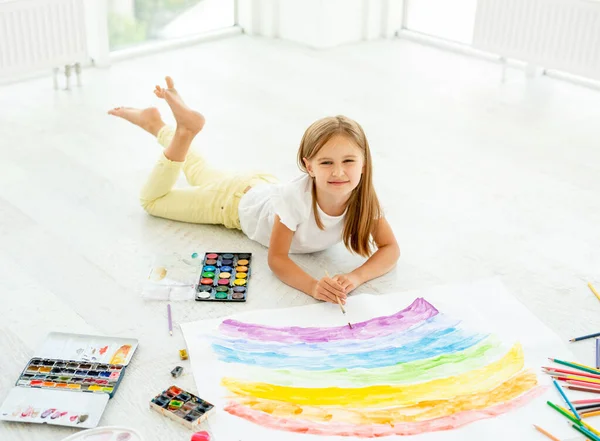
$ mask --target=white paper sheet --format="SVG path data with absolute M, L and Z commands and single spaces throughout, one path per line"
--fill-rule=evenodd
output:
M 525 404 L 498 416 L 480 419 L 451 430 L 427 431 L 414 435 L 389 435 L 385 439 L 458 440 L 472 439 L 499 440 L 513 439 L 518 440 L 543 438 L 531 425 L 538 424 L 558 437 L 571 438 L 577 435 L 562 418 L 546 404 L 547 399 L 565 407 L 547 375 L 539 369 L 552 364 L 547 357 L 573 361 L 573 356 L 559 338 L 514 298 L 498 280 L 490 279 L 466 285 L 442 286 L 418 292 L 395 293 L 384 295 L 362 295 L 350 298 L 346 307 L 348 314 L 345 318 L 337 305 L 321 304 L 279 310 L 253 311 L 228 317 L 241 322 L 280 327 L 343 327 L 347 320 L 357 324 L 377 317 L 390 316 L 407 307 L 417 298 L 423 298 L 440 311 L 435 320 L 446 320 L 446 328 L 459 328 L 469 337 L 482 333 L 501 342 L 501 355 L 485 361 L 485 366 L 503 357 L 514 344 L 521 343 L 526 361 L 524 369 L 531 368 L 536 375 L 538 385 L 546 388 L 540 395 Z M 296 381 L 294 376 L 285 376 L 285 369 L 276 365 L 260 367 L 224 362 L 216 355 L 213 343 L 221 344 L 224 340 L 213 340 L 224 337 L 231 343 L 235 338 L 223 334 L 218 328 L 223 319 L 182 324 L 200 397 L 216 404 L 217 414 L 208 422 L 218 440 L 252 441 L 268 439 L 307 441 L 329 439 L 341 440 L 358 439 L 364 436 L 313 435 L 272 429 L 231 414 L 223 410 L 231 393 L 220 384 L 223 378 L 234 378 L 244 381 L 271 382 L 275 384 L 300 387 L 310 387 L 305 378 Z M 320 351 L 313 346 L 289 342 L 280 345 L 277 350 L 292 356 L 311 357 L 311 351 Z M 310 369 L 319 369 L 318 363 L 344 363 L 348 346 L 343 346 L 339 356 L 308 358 L 327 361 L 317 361 L 315 366 L 306 366 Z M 413 387 L 433 379 L 420 377 L 413 381 L 404 379 L 399 386 Z M 459 374 L 450 367 L 448 371 L 436 371 L 435 380 Z M 260 347 L 253 353 L 253 348 L 248 344 L 249 360 L 261 360 Z M 313 387 L 322 387 L 330 380 L 324 374 Z M 568 391 L 569 396 L 575 399 L 586 395 Z M 398 339 L 406 338 L 408 330 L 398 332 Z M 400 351 L 411 349 L 409 340 L 405 347 L 396 349 Z M 331 386 L 348 387 L 332 380 Z M 379 362 L 367 357 L 367 365 Z M 401 425 L 398 421 L 388 425 L 394 427 Z M 334 413 L 331 425 L 340 413 Z M 301 337 L 299 333 L 288 338 Z

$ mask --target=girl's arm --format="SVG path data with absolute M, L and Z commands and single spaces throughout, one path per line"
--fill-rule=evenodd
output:
M 332 278 L 339 282 L 347 293 L 353 290 L 362 284 L 370 280 L 378 277 L 390 271 L 395 265 L 400 256 L 400 250 L 393 232 L 385 217 L 380 217 L 373 239 L 378 249 L 364 264 L 347 274 L 336 275 Z
M 289 251 L 293 237 L 294 232 L 280 222 L 279 216 L 275 216 L 268 252 L 268 265 L 281 281 L 317 299 L 337 303 L 337 296 L 344 304 L 346 300 L 346 294 L 340 285 L 335 281 L 327 276 L 319 280 L 312 277 L 304 271 L 294 262 L 289 257 Z

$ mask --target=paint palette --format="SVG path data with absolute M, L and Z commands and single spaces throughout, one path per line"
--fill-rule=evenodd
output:
M 219 301 L 244 302 L 247 298 L 248 285 L 251 273 L 250 267 L 252 259 L 251 253 L 238 253 L 210 252 L 204 255 L 202 270 L 196 292 L 195 299 L 198 301 Z
M 126 368 L 138 346 L 138 340 L 132 339 L 61 333 L 49 333 L 42 346 L 28 362 L 16 382 L 16 386 L 2 406 L 1 420 L 68 425 L 82 424 L 81 427 L 95 427 L 99 420 L 109 399 L 114 395 L 125 374 Z M 24 406 L 20 414 L 10 407 L 10 400 Z M 69 419 L 75 414 L 86 415 L 84 421 L 73 421 Z M 54 409 L 56 413 L 46 414 L 43 408 Z M 83 394 L 71 394 L 66 392 L 87 392 Z M 59 411 L 63 406 L 66 410 Z
M 61 389 L 101 393 L 107 393 L 112 398 L 121 380 L 125 368 L 121 365 L 83 362 L 53 359 L 32 358 L 17 381 L 17 386 Z
M 168 417 L 191 429 L 197 428 L 208 416 L 214 409 L 214 405 L 198 397 L 175 386 L 171 387 L 159 394 L 151 400 L 150 405 L 151 408 Z

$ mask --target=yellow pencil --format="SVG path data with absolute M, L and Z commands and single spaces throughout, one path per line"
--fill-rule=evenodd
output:
M 600 415 L 600 410 L 597 411 L 596 411 L 585 413 L 581 413 L 579 414 L 583 417 L 581 418 L 586 418 Z
M 596 290 L 591 283 L 588 283 L 588 286 L 595 296 L 600 300 L 600 295 Z
M 545 435 L 550 439 L 554 441 L 559 441 L 561 440 L 552 435 L 548 432 L 540 427 L 534 424 L 535 429 L 539 431 L 541 433 Z
M 343 306 L 339 297 L 339 296 L 336 295 L 337 302 L 339 305 L 343 314 L 346 315 L 346 312 Z M 328 278 L 330 278 L 330 276 L 327 270 L 326 269 L 325 273 Z M 352 329 L 352 325 L 348 321 L 348 325 L 350 329 Z

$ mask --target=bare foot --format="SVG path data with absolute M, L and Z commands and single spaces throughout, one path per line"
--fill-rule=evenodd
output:
M 154 92 L 158 97 L 166 100 L 172 111 L 177 124 L 177 130 L 186 132 L 192 135 L 194 135 L 201 131 L 205 123 L 205 119 L 203 115 L 198 112 L 191 109 L 186 105 L 174 87 L 174 83 L 171 77 L 168 76 L 164 79 L 166 80 L 167 88 L 163 88 L 157 85 Z
M 165 124 L 161 117 L 159 110 L 154 107 L 144 109 L 140 109 L 128 107 L 118 107 L 108 111 L 108 114 L 122 118 L 140 127 L 155 136 L 156 136 L 160 130 Z

